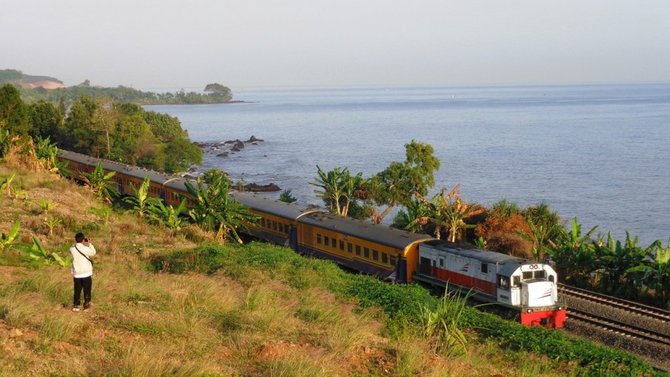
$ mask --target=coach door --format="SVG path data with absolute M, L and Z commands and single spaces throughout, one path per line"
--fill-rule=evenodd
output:
M 419 272 L 424 275 L 431 276 L 432 274 L 432 262 L 430 258 L 422 257 L 421 256 L 420 261 Z

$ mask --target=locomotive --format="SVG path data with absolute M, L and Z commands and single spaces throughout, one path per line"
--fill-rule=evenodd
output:
M 288 247 L 299 253 L 330 260 L 357 272 L 373 275 L 385 280 L 401 283 L 420 282 L 436 286 L 454 286 L 471 291 L 476 297 L 519 311 L 522 325 L 561 328 L 566 320 L 566 309 L 557 303 L 557 273 L 547 263 L 531 262 L 515 257 L 490 251 L 466 248 L 422 234 L 417 234 L 378 224 L 332 215 L 320 209 L 306 208 L 294 203 L 286 203 L 250 192 L 230 191 L 231 197 L 248 207 L 258 218 L 257 222 L 249 224 L 243 232 L 258 239 Z M 61 149 L 58 159 L 68 162 L 68 168 L 74 172 L 91 172 L 100 162 L 106 171 L 116 171 L 114 178 L 120 193 L 127 194 L 140 185 L 146 176 L 150 176 L 149 194 L 175 207 L 184 198 L 190 198 L 185 185 L 186 179 L 111 161 L 100 159 Z

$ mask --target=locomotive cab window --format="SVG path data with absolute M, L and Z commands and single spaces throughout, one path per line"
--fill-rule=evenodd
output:
M 522 273 L 523 280 L 531 280 L 533 277 L 533 272 L 529 271 L 527 271 Z
M 519 276 L 513 276 L 513 283 L 512 287 L 518 287 L 520 286 L 520 282 L 521 280 Z
M 498 287 L 502 289 L 509 289 L 510 281 L 509 277 L 499 275 L 498 283 Z
M 540 270 L 538 271 L 534 271 L 534 273 L 533 274 L 535 279 L 546 279 L 546 274 L 544 270 Z

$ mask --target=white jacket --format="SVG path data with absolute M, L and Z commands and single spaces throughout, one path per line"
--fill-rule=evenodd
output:
M 85 255 L 89 258 L 96 255 L 96 251 L 93 245 L 89 243 L 88 247 L 82 243 L 78 243 L 69 249 L 73 259 L 71 270 L 73 277 L 78 278 L 83 278 L 87 277 L 92 276 L 93 272 L 93 268 L 92 263 L 83 256 Z

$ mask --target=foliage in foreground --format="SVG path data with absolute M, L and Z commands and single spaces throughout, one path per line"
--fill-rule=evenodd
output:
M 154 257 L 150 263 L 154 271 L 177 273 L 188 271 L 211 273 L 218 271 L 238 277 L 249 273 L 248 267 L 258 267 L 289 280 L 290 284 L 305 284 L 301 279 L 304 269 L 316 271 L 320 279 L 310 284 L 321 284 L 339 295 L 356 299 L 360 307 L 380 307 L 387 318 L 388 328 L 391 333 L 397 335 L 409 331 L 415 334 L 425 333 L 426 325 L 425 318 L 439 311 L 440 299 L 430 295 L 425 289 L 417 285 L 402 285 L 385 283 L 369 276 L 345 273 L 330 262 L 304 258 L 287 249 L 265 244 L 253 243 L 247 246 L 227 247 L 208 245 L 194 249 L 177 251 L 173 253 Z M 603 375 L 651 375 L 653 371 L 646 363 L 624 352 L 595 345 L 590 341 L 573 339 L 562 332 L 540 328 L 528 328 L 493 315 L 481 312 L 473 308 L 463 307 L 457 316 L 463 330 L 471 329 L 482 337 L 490 339 L 509 349 L 547 355 L 551 360 L 575 363 L 580 370 L 578 374 L 598 376 Z

